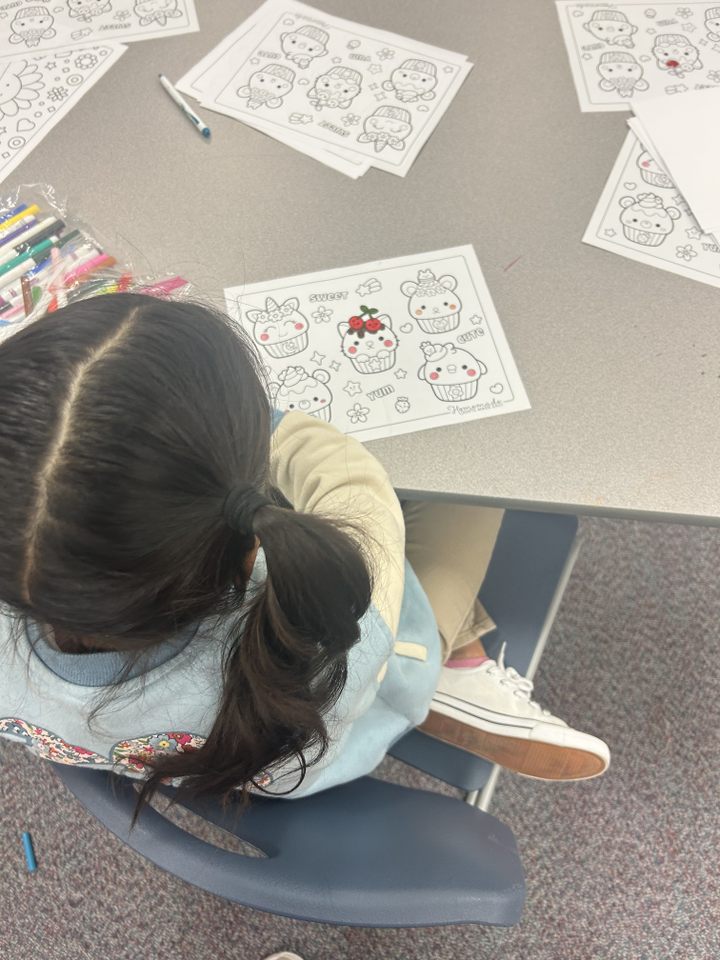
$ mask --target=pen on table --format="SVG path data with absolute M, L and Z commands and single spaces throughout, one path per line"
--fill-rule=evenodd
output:
M 32 842 L 31 836 L 29 832 L 23 832 L 22 837 L 22 842 L 26 860 L 27 866 L 29 872 L 35 872 L 37 869 L 37 864 Z
M 180 108 L 186 116 L 201 134 L 204 138 L 209 138 L 211 134 L 210 129 L 192 109 L 167 78 L 163 75 L 159 74 L 159 80 L 161 84 L 171 98 Z
M 23 275 L 21 278 L 21 286 L 23 305 L 26 317 L 29 316 L 33 309 L 33 302 L 30 281 L 27 275 Z
M 35 204 L 25 208 L 20 212 L 10 217 L 2 223 L 0 231 L 0 240 L 4 240 L 13 226 L 19 222 L 26 222 L 35 218 L 35 216 L 39 211 L 39 207 Z

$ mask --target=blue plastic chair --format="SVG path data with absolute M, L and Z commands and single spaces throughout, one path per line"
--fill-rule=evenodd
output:
M 182 802 L 190 811 L 253 845 L 265 856 L 251 857 L 221 849 L 188 833 L 154 809 L 144 809 L 133 831 L 129 827 L 137 793 L 130 779 L 103 772 L 56 765 L 55 772 L 82 805 L 131 848 L 164 869 L 194 885 L 246 906 L 298 919 L 373 927 L 406 927 L 463 923 L 510 925 L 519 922 L 525 897 L 524 875 L 512 831 L 476 805 L 488 802 L 498 768 L 413 730 L 392 749 L 392 755 L 470 793 L 469 803 L 439 794 L 409 788 L 368 777 L 301 800 L 276 800 L 260 797 L 239 817 L 233 805 L 224 811 L 218 803 Z M 574 558 L 575 517 L 508 510 L 481 595 L 499 628 L 486 645 L 491 653 L 506 640 L 506 661 L 527 675 L 534 672 Z

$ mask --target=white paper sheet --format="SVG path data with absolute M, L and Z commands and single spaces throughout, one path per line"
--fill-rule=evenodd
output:
M 579 2 L 572 0 L 556 0 L 557 9 L 582 112 L 630 110 L 633 101 L 646 97 L 675 97 L 692 89 L 720 85 L 720 16 L 715 16 L 720 6 L 707 2 L 653 2 L 649 0 L 627 0 L 621 3 Z
M 0 2 L 0 58 L 32 55 L 46 51 L 71 46 L 129 42 L 197 31 L 199 27 L 193 0 L 58 0 L 52 3 L 36 4 L 28 0 Z
M 634 109 L 643 131 L 642 142 L 651 144 L 674 182 L 679 187 L 700 227 L 707 233 L 720 233 L 720 88 L 690 92 L 679 100 L 672 101 L 651 99 L 634 104 Z
M 249 334 L 264 362 L 274 406 L 283 410 L 299 410 L 329 422 L 364 441 L 527 409 L 530 405 L 472 246 L 459 247 L 225 289 L 227 308 Z
M 230 34 L 226 37 L 176 83 L 177 89 L 202 103 L 205 108 L 220 113 L 226 112 L 212 102 L 207 103 L 206 98 L 213 85 L 213 77 L 218 65 L 235 62 L 248 34 L 265 18 L 275 5 L 276 0 L 267 0 L 252 15 Z M 251 126 L 342 173 L 356 179 L 369 170 L 370 164 L 360 159 L 344 157 L 322 146 L 317 146 L 285 132 L 276 130 L 267 130 L 243 117 L 245 124 Z
M 330 16 L 293 0 L 275 0 L 261 8 L 263 17 L 253 16 L 250 31 L 245 23 L 234 32 L 232 44 L 223 44 L 180 82 L 181 90 L 202 87 L 201 102 L 281 139 L 291 138 L 334 152 L 356 162 L 365 163 L 404 176 L 472 67 L 463 55 Z
M 605 249 L 630 259 L 715 286 L 720 288 L 720 249 L 714 237 L 703 233 L 684 199 L 666 173 L 647 152 L 634 133 L 630 132 L 621 150 L 583 239 L 585 243 Z
M 51 54 L 32 55 L 0 61 L 0 180 L 4 180 L 80 99 L 107 71 L 125 51 L 125 47 L 116 43 L 58 51 Z

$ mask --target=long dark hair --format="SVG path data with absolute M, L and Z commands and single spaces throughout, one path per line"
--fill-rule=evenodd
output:
M 359 638 L 358 622 L 370 603 L 371 580 L 359 541 L 336 522 L 284 506 L 269 485 L 271 414 L 254 351 L 228 319 L 201 305 L 117 293 L 79 302 L 38 320 L 0 345 L 0 603 L 85 647 L 126 651 L 136 656 L 192 624 L 215 615 L 231 630 L 206 641 L 225 643 L 222 696 L 215 722 L 201 750 L 154 758 L 141 797 L 148 800 L 165 777 L 183 778 L 184 790 L 225 796 L 238 787 L 246 796 L 259 774 L 274 764 L 295 758 L 300 782 L 309 758 L 317 760 L 328 744 L 324 716 L 345 683 L 347 651 Z M 249 563 L 258 537 L 265 554 L 268 575 L 262 586 L 246 594 Z

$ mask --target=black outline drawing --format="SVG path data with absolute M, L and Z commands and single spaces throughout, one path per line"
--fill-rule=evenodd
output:
M 720 41 L 720 6 L 716 6 L 706 10 L 704 16 L 705 23 L 704 24 L 709 39 L 715 42 Z
M 305 69 L 315 60 L 328 54 L 327 45 L 329 41 L 329 34 L 320 28 L 310 25 L 305 25 L 297 30 L 285 32 L 280 35 L 281 48 L 286 58 L 301 69 Z
M 297 297 L 289 297 L 281 304 L 271 297 L 267 295 L 264 310 L 250 308 L 243 311 L 244 315 L 253 325 L 252 335 L 256 343 L 260 346 L 272 357 L 276 359 L 282 359 L 297 355 L 308 347 L 309 340 L 308 336 L 309 322 L 299 309 L 299 301 Z M 304 329 L 284 338 L 273 344 L 264 343 L 261 339 L 263 328 L 269 324 L 279 324 L 296 323 L 302 320 L 305 325 Z
M 700 59 L 700 51 L 682 34 L 662 34 L 655 37 L 651 53 L 655 57 L 658 68 L 682 80 L 687 72 L 703 69 L 703 65 Z M 682 60 L 683 53 L 679 48 L 689 48 L 694 54 L 692 61 Z M 661 50 L 661 48 L 678 48 L 676 55 L 670 50 Z
M 139 17 L 139 26 L 147 26 L 154 22 L 163 27 L 167 25 L 168 19 L 174 19 L 183 17 L 183 11 L 178 8 L 178 0 L 135 0 L 134 5 L 134 13 Z
M 665 207 L 661 198 L 653 193 L 642 193 L 636 197 L 626 196 L 621 197 L 618 202 L 623 209 L 619 219 L 626 239 L 644 246 L 656 247 L 663 243 L 665 239 L 674 230 L 674 221 L 679 219 L 681 215 L 680 210 L 673 206 Z M 644 219 L 629 216 L 633 213 L 644 214 Z
M 296 73 L 289 67 L 279 64 L 270 64 L 251 74 L 247 84 L 237 89 L 236 96 L 240 99 L 248 99 L 247 107 L 254 110 L 264 105 L 270 109 L 277 109 L 282 105 L 284 97 L 292 91 Z M 271 81 L 267 78 L 273 78 L 275 90 L 271 89 Z
M 67 0 L 68 12 L 70 17 L 86 23 L 91 24 L 93 17 L 112 11 L 112 5 L 111 0 Z
M 471 399 L 476 395 L 480 378 L 488 373 L 487 366 L 469 351 L 456 347 L 453 343 L 436 344 L 425 341 L 419 345 L 426 360 L 418 370 L 418 379 L 428 383 L 437 399 L 446 402 L 463 402 Z M 453 378 L 463 370 L 467 370 L 469 362 L 477 366 L 474 379 L 454 381 L 447 384 L 435 382 L 432 378 L 434 372 L 438 380 L 445 371 Z M 427 370 L 431 366 L 435 368 L 431 373 Z M 443 362 L 449 359 L 450 363 Z
M 0 61 L 0 120 L 4 117 L 14 117 L 22 110 L 27 109 L 40 95 L 39 91 L 44 87 L 41 74 L 37 69 L 37 65 L 24 60 Z M 23 126 L 24 130 L 35 128 L 35 123 L 28 121 L 32 127 Z
M 388 146 L 396 150 L 405 150 L 405 141 L 413 130 L 410 113 L 403 108 L 388 106 L 383 106 L 378 108 L 364 120 L 363 125 L 364 131 L 356 137 L 359 143 L 373 143 L 375 151 L 379 153 Z
M 326 73 L 319 75 L 306 95 L 317 112 L 325 108 L 347 109 L 362 90 L 362 76 L 360 72 L 352 68 L 341 66 L 333 66 Z
M 434 91 L 437 84 L 437 73 L 435 65 L 429 61 L 420 59 L 408 59 L 392 71 L 390 79 L 383 82 L 382 86 L 384 90 L 394 92 L 395 98 L 404 103 L 416 103 L 421 100 L 428 101 L 437 97 Z
M 599 83 L 599 87 L 602 91 L 609 92 L 614 91 L 621 97 L 631 97 L 635 90 L 644 91 L 649 88 L 649 84 L 644 78 L 644 71 L 642 66 L 631 54 L 617 51 L 602 53 L 597 66 L 597 71 L 602 79 Z
M 417 272 L 417 281 L 404 281 L 400 288 L 404 296 L 408 297 L 407 311 L 425 334 L 439 334 L 451 332 L 459 326 L 462 302 L 456 291 L 458 281 L 453 275 L 447 274 L 437 278 L 431 269 L 422 269 Z M 439 302 L 437 297 L 455 294 L 447 301 Z
M 337 328 L 341 338 L 341 352 L 352 364 L 358 374 L 369 375 L 381 373 L 391 370 L 395 363 L 399 341 L 393 329 L 390 316 L 386 314 L 379 314 L 376 309 L 370 310 L 365 307 L 361 307 L 362 314 L 338 323 Z M 394 338 L 395 343 L 388 347 L 383 343 L 378 349 L 378 354 L 375 353 L 375 339 L 383 340 L 389 335 Z M 372 350 L 365 349 L 357 358 L 348 351 L 366 348 L 372 347 Z M 352 327 L 352 321 L 362 321 L 362 326 Z M 370 324 L 378 324 L 377 328 L 369 329 Z M 353 339 L 352 346 L 345 346 Z M 366 356 L 365 363 L 359 362 Z
M 24 43 L 29 48 L 38 46 L 41 40 L 55 38 L 56 32 L 53 27 L 54 19 L 47 7 L 38 5 L 21 7 L 16 11 L 10 26 L 9 42 L 13 44 Z
M 411 408 L 411 404 L 409 398 L 406 396 L 398 396 L 394 404 L 394 407 L 397 413 L 402 414 L 409 412 Z
M 661 166 L 652 156 L 648 151 L 644 150 L 638 156 L 636 162 L 641 178 L 647 183 L 653 186 L 665 189 L 673 189 L 675 185 Z M 657 166 L 656 170 L 649 169 L 645 164 Z
M 609 45 L 615 45 L 630 48 L 634 47 L 632 36 L 638 31 L 638 27 L 629 22 L 625 14 L 616 10 L 604 9 L 594 11 L 589 21 L 583 22 L 583 27 L 592 37 Z
M 276 408 L 285 412 L 300 412 L 330 423 L 333 395 L 328 385 L 332 376 L 324 369 L 316 369 L 310 373 L 301 365 L 292 365 L 283 369 L 278 375 L 277 381 L 272 381 L 268 384 L 271 400 Z M 313 404 L 320 403 L 320 396 L 324 394 L 328 405 L 313 407 Z M 297 399 L 293 398 L 293 402 L 283 400 L 290 394 L 297 394 Z M 309 389 L 315 396 L 306 399 L 304 395 Z M 290 388 L 287 387 L 287 380 L 291 380 Z

